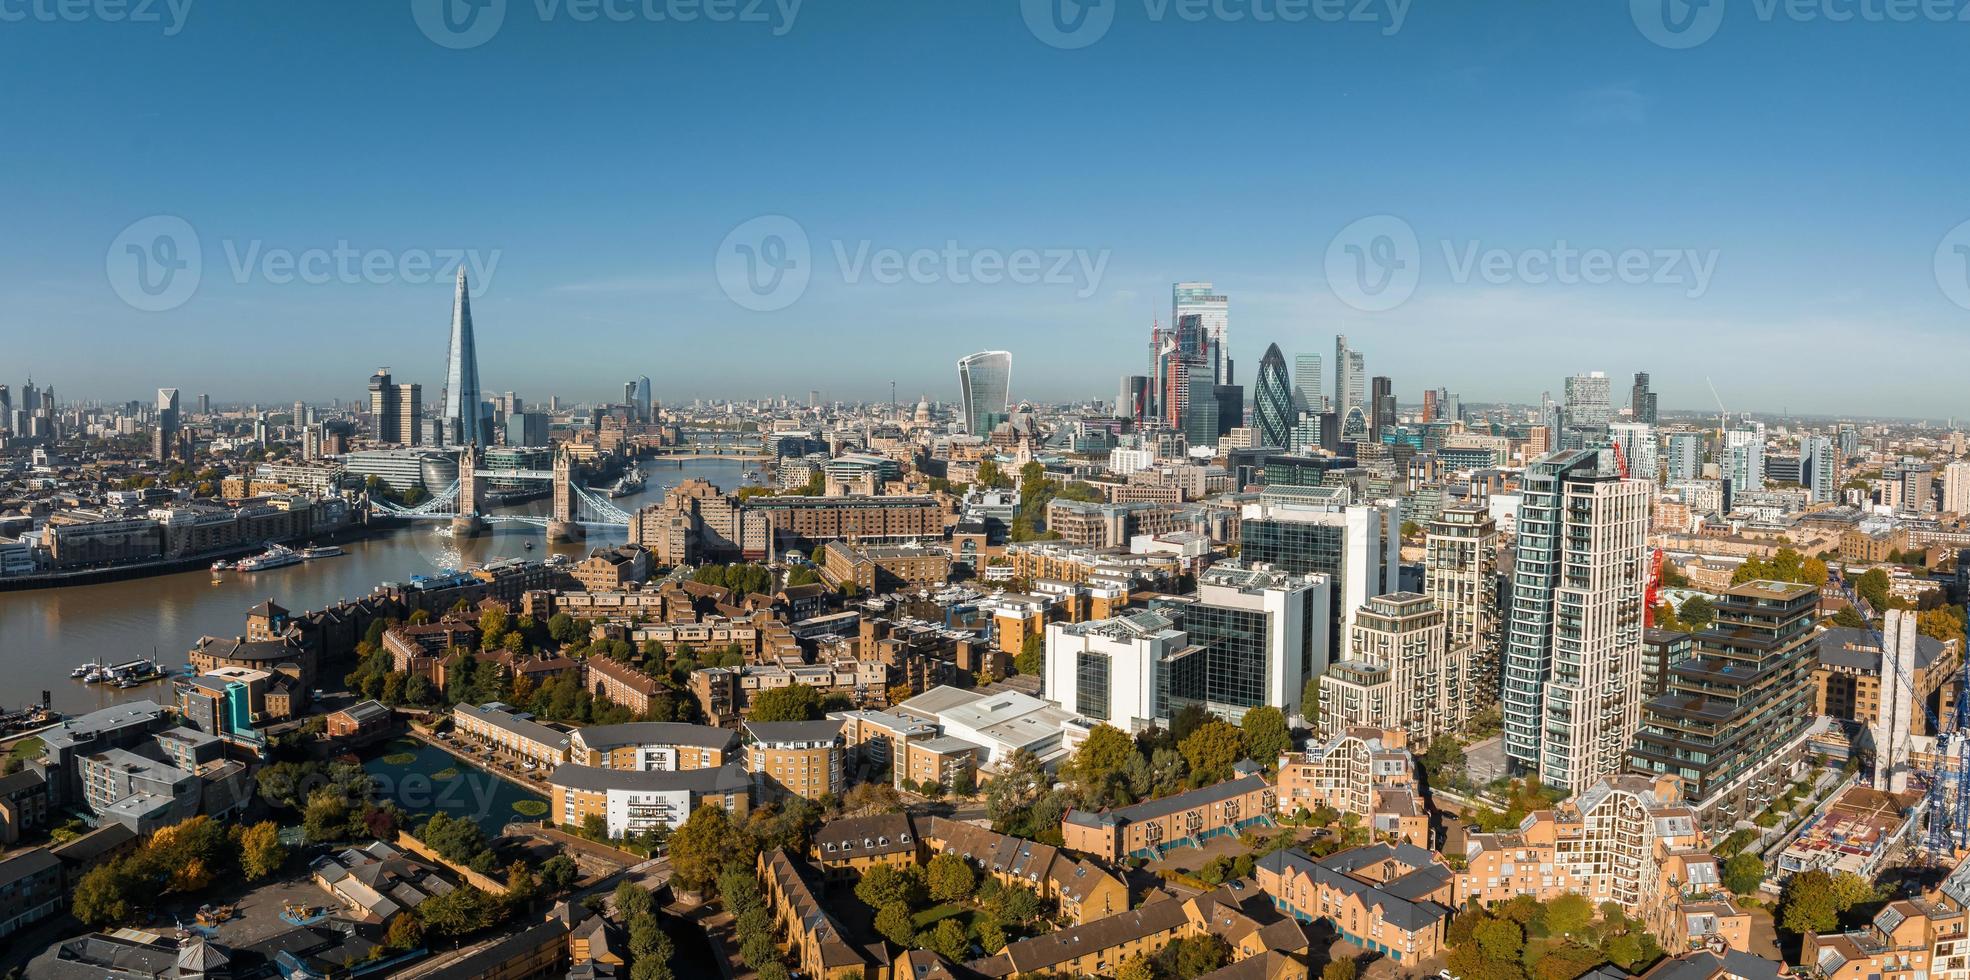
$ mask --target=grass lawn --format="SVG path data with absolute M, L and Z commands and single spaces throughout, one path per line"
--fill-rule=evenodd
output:
M 9 748 L 10 757 L 23 762 L 40 756 L 44 748 L 44 741 L 38 736 L 32 736 L 13 743 Z
M 943 919 L 961 916 L 965 919 L 959 923 L 969 929 L 971 911 L 965 906 L 955 903 L 947 903 L 934 906 L 916 914 L 913 918 L 913 925 L 920 931 L 930 927 Z

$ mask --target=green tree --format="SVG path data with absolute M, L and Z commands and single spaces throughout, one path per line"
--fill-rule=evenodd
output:
M 550 893 L 558 894 L 570 890 L 579 878 L 579 866 L 565 854 L 557 854 L 542 863 L 539 870 L 539 876 L 542 886 Z
M 1129 759 L 1136 757 L 1135 743 L 1130 736 L 1112 725 L 1102 724 L 1095 727 L 1073 756 L 1070 766 L 1071 774 L 1088 788 L 1099 789 L 1121 774 Z
M 1012 826 L 1039 798 L 1049 785 L 1039 759 L 1029 751 L 1021 749 L 1015 751 L 1008 761 L 1006 769 L 987 784 L 986 791 L 986 804 L 987 814 L 1002 833 Z
M 953 963 L 961 963 L 968 959 L 969 942 L 964 929 L 953 917 L 941 920 L 928 932 L 927 941 L 922 945 Z
M 391 922 L 385 934 L 384 946 L 394 951 L 405 952 L 418 948 L 423 943 L 423 929 L 415 915 L 398 915 Z
M 1483 921 L 1474 927 L 1472 936 L 1485 959 L 1500 962 L 1509 962 L 1517 959 L 1523 947 L 1523 933 L 1519 924 L 1501 919 Z
M 890 942 L 899 947 L 908 948 L 914 945 L 915 932 L 910 909 L 899 902 L 881 907 L 874 918 L 874 926 L 877 932 Z
M 1013 666 L 1018 674 L 1037 677 L 1044 673 L 1045 656 L 1044 635 L 1038 632 L 1027 634 L 1022 642 L 1020 652 L 1014 657 Z
M 987 955 L 995 954 L 1002 950 L 1008 942 L 1004 928 L 996 919 L 982 918 L 975 923 L 975 932 L 978 943 Z
M 1243 739 L 1241 730 L 1226 722 L 1215 720 L 1202 726 L 1179 743 L 1179 749 L 1188 765 L 1194 781 L 1212 782 L 1229 778 L 1232 765 L 1243 755 Z
M 1306 724 L 1317 728 L 1320 702 L 1320 675 L 1306 677 L 1303 687 L 1300 713 Z
M 1283 712 L 1274 706 L 1258 706 L 1248 710 L 1242 720 L 1243 737 L 1245 752 L 1248 757 L 1271 768 L 1291 746 L 1292 742 Z
M 1725 862 L 1722 873 L 1723 882 L 1730 891 L 1741 896 L 1750 896 L 1758 891 L 1766 871 L 1763 861 L 1754 853 L 1744 852 L 1732 856 Z
M 1190 980 L 1221 968 L 1228 962 L 1231 952 L 1227 942 L 1215 934 L 1207 932 L 1183 941 L 1177 955 L 1177 976 L 1182 980 Z
M 613 892 L 613 903 L 617 918 L 625 922 L 641 917 L 652 915 L 654 911 L 654 899 L 650 891 L 631 881 L 622 881 Z
M 1782 894 L 1778 922 L 1786 931 L 1796 934 L 1829 932 L 1837 927 L 1839 909 L 1837 905 L 1832 876 L 1820 869 L 1798 874 L 1789 879 Z
M 1150 958 L 1139 954 L 1123 962 L 1117 971 L 1116 980 L 1157 980 L 1156 972 Z
M 1685 599 L 1677 611 L 1677 618 L 1682 624 L 1685 630 L 1695 632 L 1705 629 L 1714 618 L 1715 612 L 1714 604 L 1707 598 L 1701 595 L 1693 595 Z
M 1354 960 L 1350 958 L 1343 958 L 1329 961 L 1321 972 L 1321 980 L 1356 980 L 1358 969 Z
M 445 894 L 428 898 L 415 908 L 425 932 L 446 937 L 460 937 L 487 927 L 493 923 L 493 903 L 486 893 L 471 885 L 465 885 Z
M 970 896 L 976 884 L 976 879 L 972 869 L 962 856 L 947 851 L 935 857 L 928 863 L 926 876 L 931 897 L 936 900 L 946 902 L 963 900 Z
M 822 698 L 817 688 L 797 683 L 763 692 L 753 698 L 749 716 L 752 721 L 769 722 L 807 721 L 818 719 L 822 713 Z
M 77 920 L 88 926 L 99 927 L 127 920 L 133 913 L 133 898 L 141 887 L 131 871 L 129 862 L 118 860 L 100 865 L 86 873 L 74 887 L 71 898 L 71 911 Z
M 1583 932 L 1593 920 L 1594 912 L 1592 904 L 1586 897 L 1573 893 L 1567 893 L 1556 897 L 1547 903 L 1545 909 L 1545 923 L 1550 932 L 1562 935 L 1577 935 Z
M 670 841 L 670 859 L 675 880 L 681 887 L 691 891 L 702 891 L 715 884 L 718 875 L 728 861 L 745 860 L 740 838 L 724 808 L 714 805 L 706 805 L 693 810 L 683 826 L 674 833 Z

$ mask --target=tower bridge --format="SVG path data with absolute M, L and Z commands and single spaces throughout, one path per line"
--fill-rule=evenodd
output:
M 480 467 L 480 450 L 468 446 L 461 450 L 458 480 L 432 498 L 412 508 L 373 498 L 370 504 L 376 511 L 404 519 L 449 521 L 454 534 L 474 535 L 495 524 L 526 524 L 545 528 L 549 540 L 580 540 L 591 527 L 627 527 L 633 516 L 606 498 L 572 481 L 573 461 L 565 449 L 557 451 L 551 471 Z M 493 481 L 550 481 L 553 487 L 547 516 L 491 513 L 486 500 L 486 487 Z

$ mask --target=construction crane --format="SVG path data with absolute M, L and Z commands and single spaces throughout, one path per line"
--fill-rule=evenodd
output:
M 1935 742 L 1926 759 L 1911 751 L 1910 768 L 1923 782 L 1923 796 L 1918 815 L 1926 816 L 1927 824 L 1919 842 L 1926 858 L 1933 862 L 1950 862 L 1958 850 L 1970 849 L 1970 656 L 1966 656 L 1958 669 L 1953 709 L 1947 731 L 1925 698 L 1921 698 L 1922 709 Z M 1861 611 L 1865 632 L 1881 654 L 1884 674 L 1889 668 L 1888 644 L 1881 630 L 1874 628 L 1870 607 L 1857 594 L 1850 578 L 1840 577 L 1841 593 L 1856 610 Z M 1914 677 L 1896 660 L 1896 681 L 1906 686 L 1913 696 L 1917 691 Z

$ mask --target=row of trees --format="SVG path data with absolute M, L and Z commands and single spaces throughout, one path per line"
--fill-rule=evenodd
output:
M 662 927 L 654 899 L 650 892 L 633 881 L 624 881 L 617 886 L 612 898 L 617 919 L 627 932 L 630 958 L 629 980 L 675 980 L 672 964 L 675 954 L 675 942 Z
M 1450 948 L 1449 972 L 1469 980 L 1570 980 L 1607 962 L 1631 973 L 1663 956 L 1663 951 L 1640 920 L 1628 918 L 1619 904 L 1604 901 L 1597 910 L 1585 896 L 1569 893 L 1543 903 L 1526 895 L 1482 909 L 1469 909 L 1451 919 L 1445 939 Z
M 964 858 L 954 853 L 938 854 L 924 867 L 879 865 L 865 872 L 855 887 L 855 897 L 874 912 L 875 931 L 898 947 L 931 950 L 956 963 L 969 959 L 973 943 L 990 955 L 1003 949 L 1012 936 L 1031 931 L 1044 913 L 1038 894 L 1023 886 L 1007 886 L 990 876 L 980 876 Z M 951 905 L 971 910 L 969 930 Z M 935 920 L 918 926 L 928 914 Z
M 272 822 L 229 828 L 203 815 L 155 832 L 134 853 L 103 863 L 81 877 L 73 890 L 72 913 L 87 926 L 98 927 L 145 917 L 166 897 L 198 893 L 221 880 L 262 880 L 278 872 L 289 856 L 280 840 L 278 826 Z

